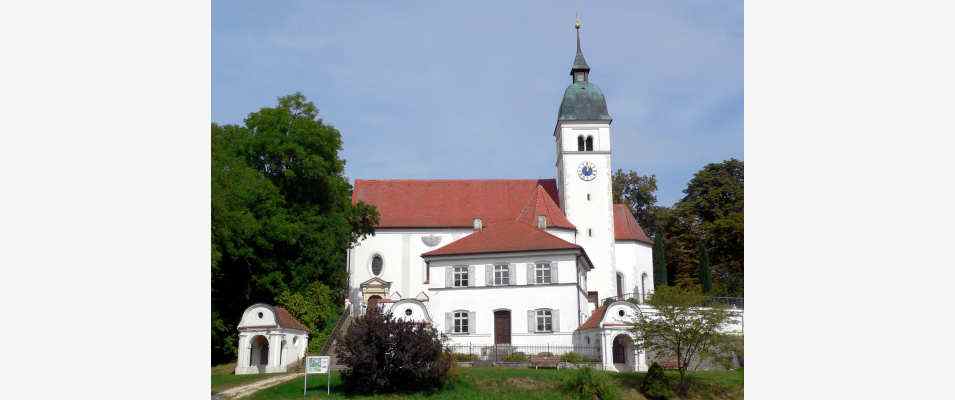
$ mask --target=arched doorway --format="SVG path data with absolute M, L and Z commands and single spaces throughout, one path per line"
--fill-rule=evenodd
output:
M 368 302 L 368 309 L 371 311 L 375 311 L 375 312 L 379 311 L 378 307 L 378 303 L 382 300 L 382 297 L 378 295 L 374 295 L 369 297 Z
M 263 335 L 259 335 L 252 338 L 250 349 L 250 366 L 264 366 L 268 365 L 269 347 L 268 341 Z
M 613 362 L 618 371 L 633 371 L 634 351 L 633 340 L 628 334 L 619 334 L 613 339 L 612 348 L 612 356 Z

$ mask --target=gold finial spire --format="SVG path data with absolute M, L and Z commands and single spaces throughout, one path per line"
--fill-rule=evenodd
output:
M 576 14 L 575 29 L 579 30 L 581 26 L 581 21 L 579 15 L 579 13 Z

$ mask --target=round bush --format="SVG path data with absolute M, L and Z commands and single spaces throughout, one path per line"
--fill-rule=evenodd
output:
M 607 374 L 596 372 L 588 366 L 577 370 L 564 381 L 564 387 L 570 394 L 573 398 L 581 400 L 592 400 L 596 398 L 607 400 L 616 400 L 619 396 L 617 387 Z
M 569 352 L 564 354 L 560 356 L 561 361 L 566 363 L 577 364 L 583 363 L 585 360 L 583 356 L 579 353 L 575 352 Z
M 343 387 L 346 392 L 355 393 L 374 393 L 419 391 L 441 388 L 447 381 L 451 363 L 449 357 L 442 355 L 442 344 L 438 333 L 428 326 L 408 321 L 394 319 L 391 315 L 369 312 L 363 316 L 356 318 L 338 343 L 337 347 L 339 362 L 351 368 L 342 372 Z
M 640 390 L 649 400 L 664 400 L 673 396 L 672 390 L 661 366 L 657 363 L 653 362 L 648 371 L 641 385 Z
M 506 355 L 503 358 L 504 361 L 513 362 L 520 362 L 527 361 L 528 357 L 525 353 L 521 352 L 515 352 Z

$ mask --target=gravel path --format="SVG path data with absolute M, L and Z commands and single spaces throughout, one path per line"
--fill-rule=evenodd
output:
M 213 400 L 222 399 L 233 399 L 245 397 L 257 391 L 289 381 L 296 378 L 302 378 L 303 373 L 293 373 L 295 374 L 282 375 L 258 381 L 246 385 L 230 388 L 212 396 Z

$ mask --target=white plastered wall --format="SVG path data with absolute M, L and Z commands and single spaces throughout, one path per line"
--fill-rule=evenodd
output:
M 617 265 L 616 271 L 624 276 L 624 293 L 634 293 L 634 297 L 644 302 L 643 294 L 649 295 L 653 290 L 652 246 L 643 242 L 631 241 L 616 241 L 615 246 L 615 250 Z M 641 277 L 646 272 L 646 279 L 642 280 Z
M 612 180 L 610 128 L 609 123 L 561 122 L 556 128 L 559 153 L 557 158 L 558 180 L 562 208 L 570 221 L 577 227 L 577 233 L 574 243 L 580 244 L 587 252 L 595 267 L 589 274 L 589 290 L 598 292 L 600 298 L 616 295 L 615 255 L 612 201 Z M 596 168 L 596 178 L 586 182 L 578 177 L 578 166 L 585 161 L 593 163 Z M 581 135 L 594 137 L 594 152 L 577 152 L 577 137 Z
M 462 334 L 448 334 L 452 345 L 463 345 L 486 346 L 494 344 L 494 310 L 509 310 L 511 314 L 511 345 L 559 345 L 568 346 L 573 344 L 573 332 L 582 320 L 578 320 L 578 314 L 586 305 L 586 294 L 577 284 L 579 274 L 577 256 L 571 252 L 516 255 L 483 256 L 470 258 L 436 259 L 431 261 L 431 286 L 429 307 L 434 325 L 440 332 L 447 332 L 446 313 L 462 310 L 474 313 L 474 333 Z M 533 333 L 528 331 L 527 311 L 542 308 L 557 310 L 557 325 L 553 333 Z M 557 270 L 555 283 L 547 285 L 527 285 L 527 265 L 540 261 L 549 261 Z M 506 286 L 487 286 L 485 268 L 500 263 L 515 264 L 514 284 Z M 475 267 L 474 286 L 462 288 L 447 288 L 446 281 L 446 268 L 466 265 Z

